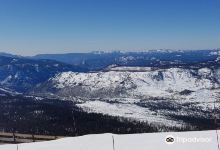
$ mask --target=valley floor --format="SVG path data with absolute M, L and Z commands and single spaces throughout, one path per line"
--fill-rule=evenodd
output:
M 100 134 L 88 135 L 76 137 L 65 138 L 57 140 L 47 142 L 43 142 L 26 144 L 19 144 L 18 147 L 19 150 L 62 150 L 120 150 L 178 150 L 218 150 L 218 147 L 216 135 L 216 130 L 210 130 L 208 131 L 202 131 L 180 132 L 173 132 L 155 133 L 133 134 L 122 135 L 108 134 Z M 17 150 L 17 145 L 0 145 L 0 150 Z M 167 137 L 174 137 L 174 144 L 168 144 L 165 142 Z M 217 132 L 220 134 L 220 131 Z M 114 142 L 114 147 L 113 145 Z

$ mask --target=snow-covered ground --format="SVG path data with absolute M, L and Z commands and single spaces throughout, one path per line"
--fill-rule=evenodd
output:
M 209 131 L 185 132 L 154 133 L 136 134 L 124 135 L 104 134 L 94 135 L 89 135 L 77 137 L 64 138 L 62 139 L 52 141 L 35 143 L 23 144 L 18 144 L 18 150 L 218 150 L 218 147 L 216 135 L 216 131 L 213 130 Z M 0 150 L 17 150 L 17 145 L 1 145 Z M 167 137 L 174 137 L 174 142 L 169 144 L 165 142 Z M 113 146 L 113 138 L 114 140 L 114 149 Z M 219 132 L 220 135 L 220 131 Z
M 81 104 L 77 104 L 77 105 L 85 110 L 85 111 L 90 112 L 100 113 L 109 115 L 113 116 L 117 116 L 122 117 L 129 118 L 134 120 L 145 121 L 149 123 L 159 124 L 164 125 L 170 127 L 177 126 L 175 127 L 180 127 L 184 125 L 184 123 L 180 121 L 176 121 L 168 118 L 163 115 L 157 114 L 155 114 L 155 112 L 148 109 L 149 108 L 145 108 L 132 104 L 123 104 L 119 103 L 111 104 L 106 102 L 98 101 L 89 101 Z

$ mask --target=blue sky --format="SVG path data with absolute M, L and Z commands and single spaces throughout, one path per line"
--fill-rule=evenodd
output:
M 3 51 L 17 54 L 28 55 L 33 55 L 39 53 L 55 53 L 78 52 L 84 52 L 96 50 L 126 50 L 130 51 L 167 48 L 168 49 L 205 49 L 220 48 L 220 0 L 0 0 L 0 51 Z

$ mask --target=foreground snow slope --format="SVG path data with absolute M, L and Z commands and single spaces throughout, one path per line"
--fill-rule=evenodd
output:
M 216 131 L 207 131 L 187 132 L 153 133 L 140 134 L 122 135 L 106 134 L 92 135 L 88 135 L 79 137 L 67 138 L 46 142 L 33 143 L 27 144 L 19 144 L 18 146 L 19 150 L 113 150 L 113 143 L 112 136 L 114 137 L 115 145 L 115 150 L 218 150 L 217 145 L 216 135 Z M 180 140 L 180 138 L 198 138 L 196 139 L 202 138 L 208 140 L 205 142 L 185 142 L 185 143 L 177 141 L 177 136 Z M 0 145 L 0 150 L 17 150 L 16 145 Z M 165 140 L 168 135 L 172 135 L 176 141 L 172 144 L 166 144 Z

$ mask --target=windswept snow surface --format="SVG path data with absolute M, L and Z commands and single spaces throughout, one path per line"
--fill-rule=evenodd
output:
M 19 150 L 113 150 L 113 137 L 114 139 L 114 146 L 115 150 L 218 150 L 217 140 L 216 135 L 216 131 L 212 130 L 210 131 L 184 132 L 155 133 L 137 134 L 124 135 L 106 134 L 89 135 L 77 137 L 65 138 L 57 140 L 44 142 L 24 144 L 19 144 L 18 146 Z M 17 145 L 1 145 L 0 150 L 17 150 Z M 173 137 L 175 141 L 171 144 L 167 144 L 165 141 L 167 137 Z

